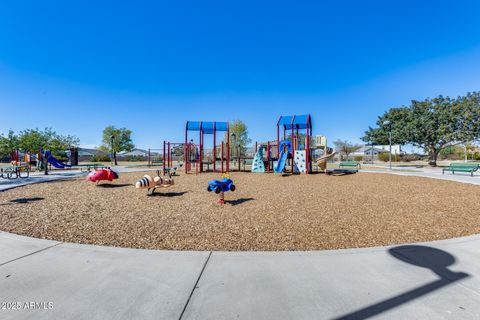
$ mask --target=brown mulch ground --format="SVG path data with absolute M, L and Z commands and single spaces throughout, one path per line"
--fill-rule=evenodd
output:
M 147 196 L 145 190 L 136 190 L 132 184 L 144 174 L 138 173 L 124 174 L 110 186 L 97 186 L 83 179 L 37 184 L 0 192 L 0 230 L 36 237 L 72 242 L 140 248 L 194 250 L 308 250 L 362 247 L 441 239 L 480 233 L 480 217 L 479 186 L 424 178 L 362 173 L 346 176 L 326 176 L 322 174 L 294 176 L 275 176 L 271 174 L 231 173 L 238 190 L 226 193 L 227 204 L 221 206 L 216 203 L 217 195 L 206 192 L 207 182 L 213 178 L 219 178 L 219 174 L 183 175 L 175 178 L 176 185 L 153 196 Z

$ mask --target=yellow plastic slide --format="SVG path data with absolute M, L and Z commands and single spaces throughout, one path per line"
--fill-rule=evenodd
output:
M 331 149 L 326 151 L 330 151 L 331 152 L 324 155 L 316 160 L 316 163 L 318 167 L 321 171 L 326 172 L 327 168 L 327 161 L 333 157 L 336 153 Z

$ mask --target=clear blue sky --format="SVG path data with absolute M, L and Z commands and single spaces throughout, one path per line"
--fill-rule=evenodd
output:
M 312 113 L 315 134 L 326 134 L 331 140 L 339 138 L 357 141 L 368 126 L 374 124 L 377 116 L 390 107 L 408 104 L 411 99 L 420 99 L 441 94 L 453 96 L 480 89 L 480 2 L 475 1 L 133 1 L 17 1 L 0 2 L 0 132 L 50 126 L 59 132 L 77 135 L 84 146 L 99 145 L 102 129 L 110 124 L 132 128 L 134 141 L 140 147 L 159 147 L 164 139 L 182 140 L 185 120 L 226 120 L 239 118 L 247 122 L 252 140 L 275 139 L 275 122 L 279 115 Z

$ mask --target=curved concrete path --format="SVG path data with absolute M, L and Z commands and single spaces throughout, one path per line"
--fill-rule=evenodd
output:
M 303 252 L 191 252 L 140 250 L 73 244 L 31 238 L 0 232 L 0 303 L 12 303 L 18 310 L 0 309 L 0 319 L 261 319 L 480 319 L 480 235 L 423 244 L 374 248 Z M 2 305 L 4 309 L 13 305 Z
M 0 319 L 272 319 L 480 319 L 480 235 L 421 244 L 359 249 L 301 252 L 192 252 L 141 250 L 74 244 L 24 237 L 0 231 Z M 410 175 L 414 173 L 396 173 Z
M 44 173 L 38 171 L 30 173 L 29 178 L 5 179 L 0 179 L 0 191 L 6 190 L 31 184 L 48 182 L 53 181 L 69 179 L 77 177 L 85 176 L 89 173 L 86 171 L 75 170 L 60 170 L 50 171 L 49 175 L 44 175 Z M 122 166 L 115 166 L 111 168 L 120 173 L 129 172 L 139 172 L 150 171 L 157 170 L 154 168 L 133 168 Z

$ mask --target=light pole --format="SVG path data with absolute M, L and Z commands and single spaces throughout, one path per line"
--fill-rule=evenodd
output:
M 392 122 L 388 120 L 387 120 L 383 122 L 383 125 L 388 127 L 389 129 L 389 167 L 391 171 L 392 169 Z
M 114 142 L 115 136 L 113 135 L 111 135 L 111 152 L 112 150 L 111 157 L 111 163 L 112 167 L 114 164 L 114 160 L 115 162 L 114 157 L 115 157 L 114 150 Z
M 373 167 L 374 161 L 374 144 L 372 140 L 371 145 L 371 151 L 370 149 L 371 155 L 371 164 Z

